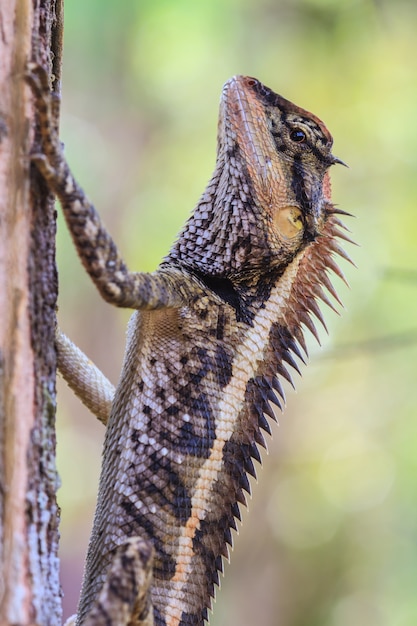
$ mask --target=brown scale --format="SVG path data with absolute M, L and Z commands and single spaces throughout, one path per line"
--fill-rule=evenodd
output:
M 313 317 L 325 324 L 316 301 L 320 299 L 334 308 L 326 292 L 339 301 L 327 273 L 332 271 L 344 278 L 332 256 L 348 257 L 335 238 L 347 239 L 331 200 L 328 167 L 340 161 L 331 154 L 332 138 L 322 121 L 286 100 L 252 78 L 237 76 L 226 82 L 221 98 L 216 169 L 206 190 L 167 257 L 154 274 L 130 273 L 95 210 L 73 178 L 62 153 L 60 142 L 49 122 L 50 101 L 46 76 L 38 67 L 29 76 L 38 107 L 43 149 L 32 158 L 52 191 L 59 197 L 67 223 L 82 261 L 103 297 L 115 305 L 137 309 L 129 325 L 125 362 L 116 390 L 74 345 L 59 334 L 57 341 L 59 367 L 72 388 L 107 426 L 98 500 L 78 614 L 77 624 L 128 624 L 132 626 L 199 626 L 206 620 L 232 536 L 249 484 L 248 475 L 255 476 L 254 460 L 261 462 L 259 447 L 265 446 L 263 431 L 270 432 L 269 418 L 276 419 L 271 404 L 281 408 L 285 401 L 281 378 L 293 382 L 288 368 L 297 370 L 306 350 L 303 326 L 318 337 Z

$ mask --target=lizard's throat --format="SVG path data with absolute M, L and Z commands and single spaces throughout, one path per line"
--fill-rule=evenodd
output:
M 193 215 L 187 223 L 179 238 L 164 261 L 179 263 L 190 270 L 207 275 L 232 278 L 241 274 L 257 270 L 262 267 L 268 268 L 272 259 L 272 253 L 268 246 L 266 232 L 259 228 L 259 218 L 249 205 L 243 217 L 237 210 L 234 203 L 223 200 L 223 204 L 217 200 L 215 209 L 207 207 L 205 203 L 200 204 Z
M 230 154 L 224 159 L 220 151 L 216 170 L 197 206 L 187 222 L 164 262 L 172 262 L 179 263 L 192 271 L 207 275 L 232 278 L 241 274 L 259 270 L 263 268 L 267 271 L 274 257 L 268 238 L 268 231 L 263 212 L 257 204 L 254 196 L 250 179 L 238 154 Z

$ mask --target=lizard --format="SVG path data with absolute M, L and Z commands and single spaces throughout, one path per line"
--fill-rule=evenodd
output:
M 221 95 L 215 171 L 203 195 L 167 255 L 154 273 L 130 272 L 98 214 L 71 173 L 50 116 L 51 102 L 46 71 L 34 66 L 28 74 L 38 112 L 41 147 L 30 156 L 47 185 L 58 198 L 81 261 L 104 299 L 113 305 L 134 309 L 128 327 L 125 357 L 119 382 L 115 389 L 94 364 L 62 334 L 57 335 L 58 367 L 70 386 L 106 426 L 99 491 L 76 624 L 127 624 L 131 626 L 201 626 L 206 622 L 232 538 L 250 487 L 249 476 L 257 476 L 253 461 L 261 462 L 260 448 L 267 447 L 263 432 L 270 434 L 270 419 L 276 419 L 272 405 L 281 408 L 286 404 L 282 380 L 293 384 L 290 367 L 299 373 L 299 364 L 308 357 L 304 333 L 307 328 L 318 339 L 314 317 L 325 326 L 318 300 L 336 308 L 329 296 L 340 302 L 328 273 L 346 280 L 334 257 L 350 259 L 338 239 L 351 241 L 339 216 L 348 214 L 332 204 L 329 167 L 342 161 L 332 154 L 333 139 L 323 121 L 279 95 L 253 77 L 235 76 L 226 82 Z

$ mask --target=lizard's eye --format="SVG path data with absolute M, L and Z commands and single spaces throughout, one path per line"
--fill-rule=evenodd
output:
M 302 129 L 298 128 L 293 129 L 290 134 L 290 139 L 295 142 L 297 143 L 301 143 L 305 141 L 306 141 L 307 137 L 305 132 Z

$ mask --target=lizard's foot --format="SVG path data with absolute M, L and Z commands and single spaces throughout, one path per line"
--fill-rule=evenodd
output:
M 30 63 L 27 67 L 27 71 L 25 77 L 32 90 L 39 123 L 41 145 L 30 156 L 31 160 L 47 182 L 52 191 L 58 194 L 63 191 L 71 192 L 74 187 L 74 182 L 65 159 L 62 145 L 60 141 L 56 122 L 58 118 L 56 114 L 60 101 L 59 95 L 50 90 L 48 74 L 44 68 L 38 64 Z
M 62 148 L 58 135 L 56 122 L 57 118 L 56 112 L 60 102 L 59 95 L 51 91 L 49 81 L 48 73 L 42 66 L 32 63 L 28 63 L 25 77 L 27 82 L 31 88 L 34 98 L 35 106 L 38 116 L 42 148 L 41 154 L 36 153 L 31 155 L 31 159 L 46 178 L 50 178 L 53 170 L 58 170 L 63 159 Z
M 31 85 L 34 91 L 36 91 L 40 94 L 41 93 L 50 93 L 50 87 L 48 73 L 44 67 L 36 63 L 28 62 L 26 68 L 26 79 Z

